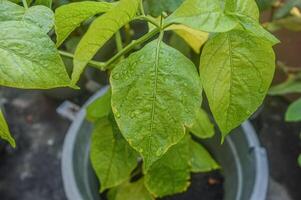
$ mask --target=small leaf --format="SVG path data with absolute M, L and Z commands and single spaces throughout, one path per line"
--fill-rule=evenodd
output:
M 182 38 L 186 41 L 186 42 L 196 53 L 200 53 L 200 50 L 203 44 L 207 41 L 209 35 L 210 34 L 202 31 L 195 30 L 184 25 L 178 24 L 180 25 L 177 25 L 175 24 L 168 27 L 167 30 L 172 30 Z
M 91 25 L 87 32 L 82 38 L 77 47 L 74 58 L 74 69 L 72 75 L 72 83 L 75 85 L 88 62 L 97 52 L 120 28 L 133 19 L 137 11 L 140 0 L 121 0 L 116 6 L 109 11 L 103 15 L 97 18 Z
M 231 130 L 239 125 L 249 117 L 261 104 L 267 92 L 272 80 L 275 68 L 275 56 L 270 43 L 241 31 L 236 30 L 225 33 L 221 33 L 216 35 L 209 40 L 204 47 L 203 52 L 201 56 L 200 69 L 201 78 L 210 107 L 216 121 L 223 134 L 224 138 Z
M 284 95 L 294 93 L 300 93 L 301 91 L 301 81 L 298 77 L 298 79 L 292 78 L 288 78 L 286 81 L 280 84 L 274 86 L 270 88 L 269 93 L 269 95 Z
M 189 142 L 190 138 L 187 134 L 179 143 L 171 147 L 163 157 L 157 161 L 151 166 L 149 170 L 145 175 L 145 185 L 148 190 L 156 197 L 161 197 L 169 195 L 172 195 L 186 191 L 190 184 L 189 180 L 190 178 L 190 168 L 191 170 L 190 161 L 190 155 Z
M 115 188 L 111 189 L 108 193 L 107 198 L 108 196 L 108 200 L 155 200 L 145 187 L 144 184 L 144 179 L 142 178 L 135 182 L 126 182 Z
M 147 44 L 144 48 L 137 52 L 132 54 L 120 63 L 116 65 L 111 74 L 110 80 L 112 89 L 112 108 L 119 126 L 123 135 L 133 148 L 142 154 L 144 161 L 144 169 L 147 170 L 152 163 L 158 159 L 173 145 L 179 142 L 185 134 L 185 126 L 190 127 L 193 122 L 195 109 L 196 111 L 201 104 L 201 86 L 197 71 L 193 63 L 178 51 L 170 47 L 159 40 L 155 40 Z
M 98 98 L 90 104 L 87 108 L 87 119 L 92 122 L 94 122 L 104 117 L 107 117 L 109 114 L 111 110 L 111 91 L 112 90 L 108 89 L 105 94 Z
M 17 21 L 22 20 L 23 16 L 25 12 L 25 11 L 24 7 L 18 5 L 9 1 L 4 0 L 0 0 L 0 22 L 3 21 Z
M 284 28 L 291 31 L 297 31 L 295 32 L 301 31 L 301 16 L 290 16 L 285 18 L 272 21 L 272 22 L 267 24 L 267 28 L 271 31 L 276 31 L 280 29 Z
M 221 4 L 220 0 L 186 0 L 171 16 L 166 19 L 166 24 L 173 23 L 178 23 L 183 24 L 191 28 L 207 32 L 225 32 L 230 30 L 234 28 L 238 24 L 236 19 L 233 17 L 225 14 Z
M 207 150 L 199 143 L 196 142 L 191 139 L 189 144 L 191 155 L 191 163 L 192 167 L 191 171 L 195 173 L 206 172 L 207 172 L 221 168 L 211 156 Z
M 34 6 L 32 7 L 31 7 L 27 10 L 26 11 L 23 17 L 23 20 L 34 24 L 35 25 L 41 28 L 44 33 L 47 33 L 53 28 L 54 24 L 54 14 L 51 9 L 48 8 L 44 6 Z
M 298 157 L 298 163 L 301 168 L 301 153 Z
M 0 61 L 1 59 L 0 68 L 0 85 L 19 88 L 44 89 L 67 86 L 70 86 L 70 81 L 64 65 L 55 46 L 49 37 L 45 33 L 41 32 L 41 29 L 31 24 L 20 21 L 8 21 L 6 22 L 0 22 Z
M 301 98 L 299 99 L 298 100 L 294 102 L 290 105 L 289 106 L 285 114 L 285 120 L 289 122 L 294 122 L 301 121 Z
M 101 185 L 100 191 L 102 192 L 106 189 L 116 186 L 129 179 L 132 171 L 137 165 L 137 155 L 135 151 L 129 146 L 125 139 L 121 135 L 117 126 L 113 120 L 110 120 L 111 124 L 108 119 L 102 119 L 95 124 L 95 128 L 92 135 L 91 154 L 90 153 L 92 165 L 100 181 Z
M 15 148 L 16 146 L 15 140 L 14 139 L 11 135 L 7 124 L 3 115 L 2 111 L 0 109 L 0 138 L 10 143 L 11 146 Z
M 212 137 L 214 134 L 215 133 L 214 126 L 211 122 L 206 112 L 202 109 L 198 109 L 196 113 L 195 119 L 192 127 L 188 129 L 193 133 L 193 134 L 199 138 L 203 139 Z
M 105 2 L 104 2 L 82 1 L 84 2 L 79 2 L 71 3 L 64 5 L 56 9 L 55 14 L 55 29 L 57 36 L 57 46 L 60 46 L 67 37 L 68 37 L 70 33 L 80 26 L 81 23 L 85 21 L 89 18 L 92 17 L 97 14 L 103 13 L 108 11 L 112 8 L 114 4 Z

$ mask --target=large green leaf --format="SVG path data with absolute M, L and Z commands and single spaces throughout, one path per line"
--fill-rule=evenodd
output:
M 144 48 L 137 52 L 132 54 L 125 60 L 117 65 L 113 70 L 110 78 L 112 89 L 112 108 L 122 133 L 131 146 L 141 153 L 144 159 L 144 166 L 146 170 L 155 161 L 159 158 L 173 145 L 179 142 L 185 133 L 185 126 L 191 127 L 194 119 L 194 114 L 201 104 L 201 86 L 197 71 L 192 62 L 176 50 L 168 46 L 159 40 L 148 43 Z
M 3 115 L 2 111 L 0 109 L 0 138 L 4 140 L 9 142 L 12 147 L 16 147 L 16 144 L 14 139 L 11 135 L 7 124 Z
M 9 1 L 4 0 L 0 0 L 0 21 L 18 20 L 22 20 L 23 16 L 25 12 L 25 11 L 24 7 L 18 5 Z
M 191 167 L 192 165 L 191 171 L 195 173 L 206 172 L 213 170 L 219 169 L 220 167 L 216 162 L 211 156 L 207 150 L 200 144 L 196 142 L 191 139 L 189 145 L 190 150 L 191 154 Z
M 221 4 L 220 0 L 186 0 L 171 16 L 167 18 L 166 23 L 180 23 L 195 29 L 208 32 L 223 32 L 228 31 L 234 28 L 238 24 L 236 19 L 234 17 L 225 14 Z
M 262 102 L 267 92 L 273 77 L 275 66 L 275 56 L 270 43 L 248 34 L 245 32 L 236 30 L 230 32 L 217 34 L 208 41 L 205 46 L 201 57 L 200 72 L 205 92 L 207 96 L 212 113 L 224 136 L 231 130 L 236 127 L 249 117 L 258 107 Z
M 80 24 L 89 18 L 97 14 L 106 12 L 108 11 L 112 8 L 113 4 L 112 3 L 102 2 L 85 1 L 81 2 L 77 2 L 64 5 L 56 9 L 55 14 L 55 29 L 57 36 L 57 46 L 60 46 L 63 42 L 69 35 L 72 31 L 76 29 Z
M 1 59 L 0 68 L 0 85 L 21 88 L 30 88 L 43 89 L 66 86 L 70 86 L 70 81 L 67 72 L 54 44 L 49 37 L 36 26 L 22 21 L 8 21 L 6 22 L 0 22 L 0 61 Z
M 37 26 L 41 28 L 44 33 L 47 33 L 53 28 L 54 24 L 54 14 L 50 8 L 43 6 L 39 5 L 37 6 L 30 7 L 28 10 L 27 9 L 23 17 L 23 19 L 24 21 L 32 23 Z
M 107 117 L 111 111 L 111 91 L 112 90 L 108 89 L 105 94 L 98 98 L 90 104 L 87 108 L 87 119 L 90 121 L 94 122 L 104 117 Z
M 74 58 L 74 69 L 72 75 L 72 83 L 76 83 L 85 67 L 90 59 L 92 59 L 97 52 L 114 34 L 117 31 L 134 17 L 137 11 L 140 0 L 121 0 L 116 6 L 109 11 L 103 15 L 97 18 L 91 25 L 87 32 L 83 37 L 77 47 Z
M 145 175 L 145 185 L 150 192 L 156 197 L 161 197 L 169 195 L 172 195 L 186 191 L 186 190 L 190 184 L 189 180 L 190 178 L 190 174 L 191 166 L 190 162 L 191 156 L 189 146 L 189 142 L 190 138 L 187 134 L 179 143 L 171 147 L 163 157 L 157 161 L 151 166 L 149 170 Z
M 154 200 L 154 199 L 147 189 L 145 188 L 144 183 L 144 179 L 142 178 L 137 181 L 133 182 L 128 182 L 128 181 L 115 188 L 111 189 L 107 194 L 107 196 L 108 200 Z
M 285 114 L 285 120 L 291 122 L 301 121 L 301 98 L 291 104 L 288 108 Z
M 95 126 L 92 137 L 91 152 L 91 159 L 92 165 L 101 183 L 101 192 L 107 189 L 118 185 L 130 178 L 131 173 L 137 165 L 137 154 L 128 144 L 125 139 L 121 135 L 117 126 L 113 120 L 103 119 L 95 123 Z
M 196 113 L 195 119 L 192 127 L 188 129 L 193 133 L 193 134 L 199 138 L 203 139 L 205 138 L 209 138 L 213 136 L 215 132 L 214 127 L 214 126 L 211 122 L 206 112 L 202 109 L 198 109 Z

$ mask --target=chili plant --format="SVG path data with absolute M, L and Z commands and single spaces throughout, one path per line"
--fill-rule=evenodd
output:
M 186 0 L 156 18 L 146 14 L 141 0 L 122 0 L 112 3 L 87 1 L 67 4 L 57 8 L 54 15 L 50 8 L 41 5 L 29 6 L 23 0 L 23 7 L 8 1 L 0 0 L 0 54 L 1 60 L 0 85 L 11 87 L 44 89 L 67 86 L 75 88 L 81 74 L 88 65 L 104 71 L 108 71 L 110 75 L 110 87 L 105 95 L 99 98 L 88 107 L 88 119 L 94 122 L 95 127 L 92 139 L 91 158 L 93 166 L 101 183 L 100 192 L 109 189 L 108 199 L 151 199 L 185 191 L 189 185 L 190 173 L 206 171 L 220 167 L 194 138 L 210 138 L 215 132 L 206 112 L 201 108 L 202 98 L 202 91 L 204 91 L 214 118 L 222 134 L 222 141 L 232 129 L 238 126 L 252 114 L 262 102 L 272 81 L 275 65 L 275 58 L 272 46 L 279 41 L 259 24 L 259 12 L 255 0 Z M 172 30 L 185 40 L 200 57 L 198 69 L 191 60 L 165 42 L 164 33 Z M 149 32 L 124 46 L 119 30 L 136 20 L 149 22 Z M 57 50 L 74 30 L 87 20 L 91 23 L 88 30 L 82 37 L 76 48 L 75 53 Z M 118 52 L 105 62 L 96 61 L 92 59 L 102 46 L 115 35 Z M 73 58 L 73 71 L 70 80 L 67 74 L 60 55 Z M 1 114 L 1 136 L 14 144 Z M 56 46 L 47 35 L 54 25 L 57 37 Z M 148 5 L 152 5 L 151 1 L 147 1 Z

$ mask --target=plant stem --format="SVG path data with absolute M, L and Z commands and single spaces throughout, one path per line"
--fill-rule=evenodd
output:
M 121 36 L 120 31 L 117 31 L 115 35 L 115 39 L 118 53 L 119 52 L 122 51 L 123 47 L 122 39 Z M 120 57 L 123 59 L 124 57 L 125 56 Z
M 105 64 L 104 62 L 100 62 L 91 60 L 88 62 L 89 65 L 95 68 L 102 70 L 102 71 L 106 69 L 104 69 Z M 70 53 L 65 51 L 59 50 L 59 52 L 62 56 L 74 59 L 74 55 Z
M 160 28 L 160 26 L 154 18 L 148 16 L 140 15 L 142 16 L 138 16 L 133 19 L 136 20 L 144 20 L 150 23 L 159 28 Z
M 143 0 L 140 0 L 140 11 L 143 16 L 145 16 L 145 13 L 143 5 Z
M 22 0 L 23 5 L 26 10 L 28 9 L 28 7 L 27 0 Z
M 112 67 L 110 65 L 120 58 L 122 56 L 130 51 L 135 47 L 138 45 L 143 43 L 148 40 L 154 36 L 158 33 L 159 33 L 160 29 L 159 28 L 155 28 L 155 29 L 136 40 L 134 40 L 128 45 L 114 56 L 105 63 L 105 69 L 111 69 Z

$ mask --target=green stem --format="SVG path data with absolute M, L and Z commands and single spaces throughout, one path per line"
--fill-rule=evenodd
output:
M 117 31 L 115 35 L 115 39 L 118 53 L 119 52 L 122 51 L 123 47 L 122 39 L 121 36 L 120 31 Z M 123 59 L 124 57 L 125 56 L 120 57 Z
M 140 44 L 144 43 L 145 42 L 154 36 L 158 33 L 159 33 L 160 29 L 159 28 L 155 28 L 155 29 L 136 40 L 134 40 L 128 45 L 114 56 L 109 60 L 105 63 L 105 69 L 111 69 L 112 67 L 113 66 L 109 66 L 122 56 L 130 51 L 135 47 Z
M 143 16 L 145 16 L 145 13 L 143 5 L 143 0 L 140 0 L 140 11 Z
M 148 16 L 140 15 L 142 16 L 138 16 L 133 19 L 136 20 L 143 20 L 148 22 L 159 28 L 160 28 L 160 24 L 158 24 L 156 20 L 153 18 Z
M 23 5 L 26 10 L 28 9 L 28 7 L 27 0 L 22 0 Z
M 105 63 L 91 60 L 88 62 L 89 65 L 95 68 L 99 69 L 103 71 L 104 69 Z M 59 52 L 62 56 L 74 59 L 74 55 L 70 53 L 65 51 L 59 50 Z

